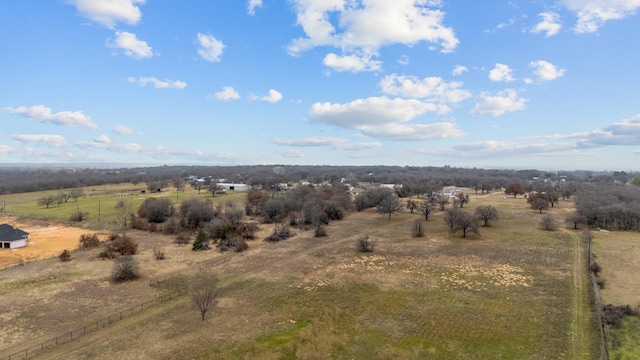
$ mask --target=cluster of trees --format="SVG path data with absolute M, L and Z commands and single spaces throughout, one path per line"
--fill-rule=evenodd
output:
M 575 206 L 576 210 L 575 215 L 568 217 L 566 221 L 577 228 L 579 224 L 585 224 L 592 227 L 614 230 L 626 231 L 633 230 L 635 231 L 640 230 L 640 188 L 635 186 L 630 186 L 611 184 L 594 183 L 590 184 L 583 184 L 577 193 L 575 199 Z
M 77 202 L 77 199 L 85 196 L 84 190 L 79 188 L 75 188 L 67 191 L 60 191 L 55 195 L 51 194 L 43 196 L 38 199 L 38 205 L 44 206 L 48 208 L 52 205 L 56 204 L 59 205 L 67 202 L 71 199 Z
M 138 209 L 137 213 L 132 215 L 133 221 L 133 227 L 141 230 L 160 231 L 166 234 L 177 234 L 179 239 L 188 239 L 193 234 L 197 234 L 193 246 L 194 251 L 210 249 L 209 241 L 215 242 L 220 250 L 226 250 L 231 249 L 238 252 L 249 248 L 245 241 L 253 238 L 258 225 L 244 221 L 244 211 L 231 203 L 222 205 L 212 203 L 211 201 L 192 198 L 182 201 L 179 207 L 179 211 L 175 210 L 173 203 L 167 198 L 147 198 Z
M 351 201 L 350 194 L 344 186 L 320 186 L 302 185 L 286 192 L 270 195 L 264 190 L 252 190 L 247 195 L 247 212 L 252 214 L 261 216 L 263 223 L 281 223 L 288 218 L 289 225 L 304 228 L 311 228 L 320 229 L 333 220 L 341 220 L 351 208 Z

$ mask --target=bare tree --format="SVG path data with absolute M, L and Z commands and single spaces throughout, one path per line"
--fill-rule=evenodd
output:
M 544 230 L 551 231 L 553 231 L 557 229 L 557 225 L 554 217 L 550 214 L 545 214 L 542 218 L 540 222 L 541 226 Z
M 215 194 L 220 192 L 222 189 L 218 184 L 215 178 L 210 180 L 208 191 L 212 194 L 212 197 L 215 197 Z
M 539 213 L 543 213 L 541 212 L 549 208 L 549 201 L 542 198 L 535 198 L 531 203 L 531 207 L 534 209 L 539 211 Z
M 434 201 L 439 205 L 440 205 L 440 210 L 443 211 L 445 210 L 445 206 L 449 204 L 450 203 L 449 199 L 446 195 L 442 194 L 437 194 Z
M 411 214 L 413 214 L 413 211 L 418 209 L 419 205 L 418 202 L 417 202 L 413 200 L 407 200 L 406 204 L 406 208 L 409 209 Z
M 554 204 L 558 202 L 560 196 L 558 191 L 554 188 L 549 188 L 546 192 L 547 197 L 552 208 L 554 207 Z
M 463 192 L 459 192 L 456 196 L 453 203 L 459 205 L 460 208 L 463 208 L 465 204 L 469 203 L 470 198 L 468 194 L 464 194 Z
M 491 221 L 494 221 L 498 219 L 498 211 L 495 207 L 488 205 L 484 206 L 478 206 L 475 210 L 475 214 L 480 221 L 483 221 L 484 225 L 482 226 L 488 227 Z
M 203 321 L 205 320 L 206 313 L 216 305 L 218 294 L 217 281 L 213 276 L 207 275 L 201 275 L 199 279 L 194 282 L 190 289 L 190 296 L 193 303 L 200 313 Z
M 138 278 L 138 262 L 130 255 L 124 255 L 115 259 L 114 264 L 112 270 L 112 279 L 117 282 L 129 281 Z
M 192 187 L 196 189 L 199 195 L 203 186 L 203 182 L 198 180 L 194 180 L 196 181 L 192 182 Z
M 69 195 L 76 203 L 78 199 L 78 198 L 86 196 L 85 195 L 84 190 L 79 188 L 75 188 L 70 190 Z
M 182 191 L 184 194 L 185 188 L 185 182 L 181 177 L 177 177 L 172 180 L 172 182 L 173 184 L 176 189 L 176 191 Z
M 388 215 L 389 221 L 394 213 L 398 213 L 402 210 L 402 205 L 399 200 L 395 195 L 390 193 L 390 194 L 386 196 L 381 200 L 377 206 L 377 212 L 384 215 Z
M 356 247 L 359 251 L 364 252 L 373 252 L 374 249 L 376 244 L 376 240 L 372 237 L 369 235 L 364 235 L 366 236 L 362 236 L 358 237 L 356 244 Z
M 451 232 L 454 233 L 458 232 L 462 232 L 463 237 L 466 237 L 467 233 L 471 232 L 479 235 L 478 224 L 478 219 L 471 213 L 454 207 L 444 219 L 449 222 Z
M 435 209 L 433 203 L 427 200 L 418 204 L 418 210 L 424 217 L 426 222 L 429 220 L 429 216 L 433 213 Z
M 145 219 L 151 223 L 161 223 L 174 214 L 175 210 L 174 206 L 170 200 L 166 198 L 162 198 L 150 197 L 143 202 L 138 209 L 138 216 Z
M 69 192 L 59 191 L 57 196 L 59 197 L 62 202 L 67 203 L 71 196 Z
M 129 221 L 133 214 L 133 208 L 131 204 L 128 200 L 119 200 L 115 207 L 116 211 L 116 215 L 118 222 L 122 227 L 124 229 L 128 228 L 130 225 Z
M 38 205 L 46 206 L 47 210 L 56 200 L 56 197 L 53 195 L 47 195 L 38 199 Z

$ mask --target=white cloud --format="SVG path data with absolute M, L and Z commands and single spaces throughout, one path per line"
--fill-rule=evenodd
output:
M 368 150 L 378 148 L 382 146 L 382 144 L 378 142 L 362 142 L 360 143 L 346 143 L 338 144 L 334 146 L 334 149 L 340 150 L 351 151 L 355 151 Z
M 143 146 L 135 143 L 128 143 L 124 144 L 113 144 L 109 146 L 109 150 L 117 152 L 128 153 L 135 152 L 139 152 L 143 150 L 144 148 Z
M 10 153 L 14 150 L 12 148 L 6 145 L 0 145 L 0 153 L 4 154 L 9 153 Z
M 545 33 L 545 37 L 550 37 L 556 35 L 560 30 L 562 26 L 559 14 L 552 12 L 544 12 L 537 15 L 542 19 L 531 31 L 533 33 Z
M 197 35 L 199 47 L 197 51 L 200 56 L 205 60 L 211 62 L 217 62 L 221 61 L 221 57 L 223 53 L 225 46 L 222 41 L 217 40 L 213 35 L 198 33 Z
M 444 53 L 452 52 L 457 46 L 459 42 L 453 30 L 443 24 L 445 13 L 438 9 L 441 1 L 413 0 L 392 1 L 384 0 L 354 1 L 336 0 L 295 0 L 295 9 L 297 17 L 297 23 L 305 33 L 305 37 L 294 39 L 288 47 L 289 54 L 295 55 L 318 46 L 329 46 L 339 48 L 343 51 L 342 57 L 356 54 L 360 57 L 367 56 L 377 56 L 381 47 L 394 44 L 402 44 L 411 46 L 423 41 L 433 44 L 437 44 Z
M 579 141 L 579 145 L 583 147 L 606 146 L 622 145 L 637 146 L 640 142 L 640 113 L 630 118 L 612 124 L 600 129 L 598 129 L 582 135 L 582 137 Z
M 426 124 L 411 124 L 399 123 L 385 124 L 381 126 L 364 126 L 360 127 L 360 131 L 365 135 L 376 138 L 393 141 L 419 141 L 437 139 L 442 139 L 460 137 L 467 135 L 454 124 L 447 122 L 440 123 Z
M 78 126 L 90 129 L 98 129 L 97 125 L 91 121 L 91 118 L 87 116 L 80 111 L 63 111 L 55 113 L 52 113 L 51 109 L 42 105 L 36 105 L 29 107 L 21 106 L 17 108 L 9 107 L 5 109 L 10 113 L 23 115 L 25 117 L 41 121 L 47 121 L 58 125 L 71 126 Z
M 81 16 L 88 18 L 99 23 L 108 28 L 113 28 L 116 23 L 121 22 L 131 25 L 135 25 L 140 21 L 141 12 L 137 4 L 144 4 L 146 0 L 68 0 L 74 5 Z
M 270 89 L 267 95 L 260 97 L 259 100 L 268 102 L 272 103 L 276 103 L 282 100 L 283 97 L 281 93 L 274 89 Z
M 298 149 L 291 149 L 293 150 L 280 151 L 276 152 L 283 157 L 288 158 L 304 158 L 305 156 L 305 154 L 301 151 Z
M 382 145 L 377 142 L 373 142 L 351 143 L 347 138 L 323 137 L 308 137 L 306 138 L 289 138 L 291 139 L 278 138 L 272 139 L 272 142 L 278 145 L 282 145 L 298 147 L 328 147 L 337 150 L 353 151 L 358 150 L 366 150 L 380 147 Z
M 361 134 L 376 138 L 395 141 L 410 141 L 463 136 L 465 134 L 452 123 L 418 124 L 407 124 L 413 119 L 428 112 L 436 112 L 440 109 L 438 105 L 427 103 L 414 99 L 408 99 L 381 97 L 372 97 L 364 99 L 358 99 L 346 104 L 316 103 L 309 109 L 309 116 L 312 120 L 345 128 L 358 130 Z
M 336 71 L 342 72 L 343 71 L 359 72 L 364 71 L 379 71 L 381 68 L 381 62 L 376 60 L 372 60 L 370 56 L 347 55 L 343 56 L 337 55 L 333 53 L 328 53 L 323 60 L 324 65 Z
M 152 84 L 155 88 L 160 89 L 166 89 L 170 88 L 179 89 L 184 89 L 187 85 L 187 83 L 182 81 L 176 80 L 177 81 L 169 80 L 160 80 L 154 77 L 142 77 L 138 78 L 130 77 L 126 80 L 130 83 L 137 84 L 140 86 L 145 86 L 148 84 Z
M 457 76 L 458 76 L 468 71 L 468 68 L 464 66 L 460 65 L 456 65 L 456 66 L 452 71 L 452 75 Z
M 442 103 L 457 103 L 471 97 L 471 92 L 461 89 L 463 82 L 445 82 L 441 77 L 425 77 L 423 80 L 416 77 L 393 74 L 384 77 L 379 84 L 383 93 L 408 98 L 414 98 L 425 99 Z
M 498 116 L 506 113 L 525 109 L 527 100 L 518 96 L 517 92 L 512 89 L 507 89 L 498 93 L 494 96 L 488 93 L 481 94 L 481 102 L 477 104 L 470 112 L 471 115 L 487 115 Z
M 137 39 L 136 35 L 132 33 L 124 31 L 116 31 L 116 39 L 112 42 L 108 43 L 110 47 L 122 50 L 125 55 L 132 58 L 139 59 L 147 58 L 153 56 L 153 52 L 151 47 L 144 41 Z
M 568 9 L 576 13 L 578 19 L 573 31 L 577 33 L 592 33 L 597 31 L 606 22 L 610 20 L 617 20 L 634 15 L 635 11 L 640 7 L 640 0 L 561 0 L 561 3 Z
M 103 144 L 110 144 L 111 142 L 110 138 L 106 135 L 103 135 L 105 134 L 99 136 L 95 139 L 94 140 L 95 142 Z
M 252 16 L 256 15 L 255 14 L 255 9 L 261 7 L 262 5 L 262 0 L 249 0 L 248 3 L 248 14 Z
M 511 17 L 508 22 L 504 22 L 497 25 L 496 27 L 492 29 L 487 29 L 483 31 L 486 33 L 492 33 L 502 29 L 510 27 L 514 25 L 517 21 L 518 20 L 514 17 Z
M 213 96 L 217 99 L 225 101 L 235 100 L 240 98 L 240 97 L 239 93 L 232 87 L 226 86 L 220 91 L 215 93 Z
M 533 68 L 534 73 L 540 81 L 550 81 L 554 80 L 563 76 L 566 70 L 558 67 L 554 65 L 549 62 L 543 60 L 539 60 L 530 62 L 530 67 Z
M 576 145 L 571 143 L 539 143 L 527 144 L 504 141 L 487 140 L 486 141 L 464 144 L 454 146 L 451 153 L 449 155 L 454 157 L 465 158 L 481 158 L 515 156 L 531 155 L 572 151 L 576 150 Z
M 81 148 L 102 149 L 107 149 L 111 146 L 111 141 L 106 135 L 102 135 L 90 141 L 86 142 L 82 141 L 78 142 L 76 142 L 75 145 Z
M 113 132 L 119 135 L 132 135 L 136 133 L 133 129 L 127 126 L 123 125 L 116 125 L 113 130 Z
M 402 99 L 398 98 L 392 99 L 384 97 L 372 97 L 364 99 L 358 99 L 346 104 L 335 104 L 327 102 L 313 104 L 309 111 L 310 118 L 316 121 L 330 124 L 346 128 L 357 129 L 363 126 L 370 126 L 398 122 L 405 122 L 428 112 L 436 112 L 439 106 L 412 99 Z
M 66 140 L 63 136 L 59 135 L 39 134 L 15 134 L 11 136 L 15 141 L 42 144 L 51 147 L 55 148 L 59 148 L 66 147 L 68 144 Z
M 282 145 L 302 147 L 331 147 L 340 144 L 347 143 L 348 139 L 343 138 L 325 137 L 308 137 L 306 138 L 292 138 L 294 139 L 276 138 L 272 139 L 273 142 L 278 145 Z
M 516 80 L 513 76 L 513 71 L 506 65 L 500 63 L 496 63 L 495 67 L 489 72 L 489 79 L 494 82 L 510 82 Z

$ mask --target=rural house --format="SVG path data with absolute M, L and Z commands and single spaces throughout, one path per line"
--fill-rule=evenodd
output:
M 2 224 L 0 227 L 0 248 L 5 249 L 13 249 L 23 247 L 27 245 L 29 234 L 24 231 L 7 224 Z

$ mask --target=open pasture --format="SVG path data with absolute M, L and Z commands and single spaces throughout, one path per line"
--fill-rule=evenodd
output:
M 76 200 L 70 199 L 59 204 L 55 202 L 48 207 L 38 204 L 38 199 L 48 195 L 56 196 L 59 191 L 45 191 L 26 193 L 0 195 L 0 205 L 4 206 L 4 211 L 11 215 L 34 216 L 40 218 L 48 218 L 67 222 L 71 216 L 79 211 L 88 213 L 88 221 L 96 224 L 112 223 L 116 222 L 116 205 L 123 200 L 129 202 L 134 210 L 148 197 L 166 197 L 176 205 L 184 200 L 195 197 L 203 199 L 208 199 L 214 202 L 223 203 L 229 201 L 238 201 L 245 198 L 245 193 L 239 192 L 230 192 L 226 194 L 217 194 L 213 198 L 209 192 L 203 190 L 198 193 L 196 189 L 188 188 L 179 192 L 172 188 L 167 188 L 158 193 L 142 192 L 146 187 L 127 183 L 125 184 L 111 184 L 100 186 L 92 186 L 80 188 L 84 191 L 85 196 Z M 68 192 L 70 188 L 62 190 Z
M 261 241 L 273 225 L 262 225 L 260 238 L 249 243 L 249 251 L 232 255 L 232 260 L 211 270 L 220 280 L 218 306 L 202 321 L 186 296 L 41 354 L 41 359 L 124 358 L 174 359 L 179 358 L 214 359 L 409 359 L 426 358 L 449 359 L 597 359 L 597 346 L 584 269 L 584 254 L 577 234 L 567 230 L 544 231 L 539 228 L 540 214 L 530 209 L 523 198 L 513 199 L 497 194 L 489 196 L 473 196 L 465 209 L 472 211 L 475 206 L 488 204 L 497 207 L 501 219 L 489 228 L 481 228 L 481 235 L 464 238 L 448 232 L 440 212 L 425 222 L 425 237 L 411 237 L 411 226 L 419 215 L 404 213 L 388 219 L 372 210 L 349 214 L 344 220 L 329 224 L 326 238 L 314 238 L 312 232 L 297 231 L 294 237 L 274 244 Z M 198 252 L 173 244 L 170 237 L 135 232 L 142 251 L 138 256 L 143 279 L 127 284 L 112 284 L 108 280 L 111 261 L 96 260 L 89 250 L 67 264 L 51 260 L 33 265 L 38 271 L 21 272 L 21 267 L 0 272 L 0 295 L 14 300 L 4 305 L 2 321 L 13 325 L 1 342 L 0 348 L 20 343 L 20 338 L 32 339 L 58 335 L 51 323 L 62 317 L 64 327 L 72 327 L 157 295 L 158 289 L 150 288 L 145 280 L 219 255 L 216 251 Z M 355 251 L 356 237 L 367 234 L 378 240 L 374 252 L 366 254 Z M 18 300 L 29 296 L 36 293 L 41 301 L 29 307 L 18 306 Z M 159 245 L 165 249 L 167 260 L 155 261 L 151 250 Z M 561 206 L 548 211 L 562 220 L 566 210 Z M 73 304 L 62 299 L 82 298 Z
M 605 288 L 600 290 L 603 304 L 612 304 L 617 306 L 630 305 L 633 309 L 640 305 L 640 279 L 637 275 L 640 271 L 640 234 L 629 232 L 599 232 L 593 231 L 593 252 L 596 257 L 595 261 L 603 267 L 599 277 L 605 280 Z M 609 328 L 609 341 L 608 346 L 612 359 L 627 359 L 640 358 L 640 319 L 636 317 L 628 317 L 622 323 L 621 329 Z

